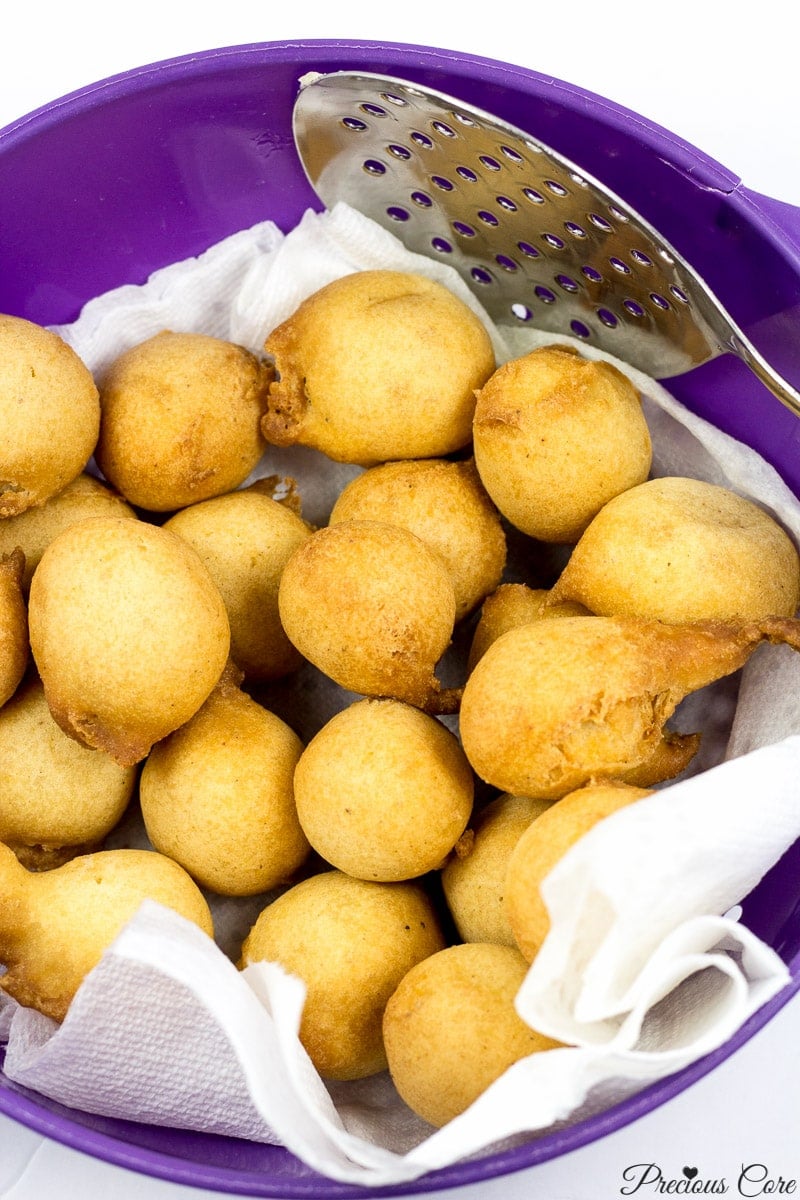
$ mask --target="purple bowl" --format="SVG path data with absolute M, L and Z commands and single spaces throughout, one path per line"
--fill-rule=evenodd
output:
M 203 250 L 223 237 L 269 217 L 288 230 L 308 207 L 320 208 L 295 154 L 290 118 L 299 77 L 309 71 L 364 70 L 399 76 L 445 92 L 529 131 L 606 184 L 646 218 L 703 276 L 756 346 L 796 388 L 800 381 L 800 210 L 750 191 L 725 167 L 639 115 L 574 86 L 512 65 L 429 47 L 349 41 L 271 42 L 219 49 L 150 65 L 86 87 L 0 130 L 0 310 L 47 325 L 70 322 L 89 298 L 124 283 L 142 283 L 153 270 Z M 111 1163 L 167 1180 L 241 1195 L 314 1198 L 420 1193 L 472 1183 L 530 1167 L 602 1137 L 670 1099 L 739 1049 L 800 987 L 800 843 L 790 850 L 744 902 L 744 921 L 788 962 L 794 983 L 764 1007 L 720 1050 L 604 1113 L 516 1148 L 453 1165 L 407 1185 L 370 1190 L 320 1177 L 282 1148 L 98 1117 L 68 1109 L 17 1087 L 0 1074 L 0 1111 L 45 1135 Z M 756 448 L 800 495 L 800 424 L 739 361 L 727 355 L 670 382 L 671 391 L 687 406 Z

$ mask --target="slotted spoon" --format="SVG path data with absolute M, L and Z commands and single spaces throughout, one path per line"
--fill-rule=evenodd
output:
M 620 197 L 534 136 L 443 93 L 397 78 L 372 73 L 343 71 L 305 76 L 292 114 L 296 148 L 311 185 L 328 208 L 343 200 L 397 235 L 410 250 L 446 261 L 458 271 L 496 322 L 526 324 L 586 341 L 659 379 L 679 375 L 726 352 L 738 356 L 782 403 L 800 417 L 800 392 L 772 368 L 681 254 Z

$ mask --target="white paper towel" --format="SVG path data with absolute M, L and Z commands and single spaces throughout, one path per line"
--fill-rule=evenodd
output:
M 510 1069 L 461 1116 L 434 1132 L 400 1102 L 386 1074 L 353 1084 L 323 1085 L 297 1038 L 304 987 L 273 964 L 257 964 L 240 973 L 217 945 L 182 919 L 152 903 L 145 904 L 82 986 L 62 1026 L 6 999 L 0 1012 L 0 1035 L 8 1038 L 5 1072 L 19 1083 L 86 1111 L 283 1143 L 312 1167 L 334 1178 L 376 1186 L 406 1180 L 524 1132 L 540 1130 L 615 1102 L 648 1082 L 672 1073 L 725 1041 L 756 1009 L 790 981 L 787 969 L 775 953 L 725 914 L 800 835 L 800 701 L 800 656 L 783 648 L 760 647 L 744 671 L 739 696 L 728 686 L 693 696 L 679 711 L 707 727 L 704 769 L 619 812 L 591 831 L 561 860 L 544 885 L 552 929 L 518 996 L 518 1009 L 525 1019 L 571 1046 L 528 1058 Z M 523 329 L 494 330 L 475 299 L 449 267 L 406 252 L 396 239 L 343 205 L 329 214 L 309 214 L 286 238 L 270 223 L 236 235 L 198 258 L 160 271 L 142 288 L 123 288 L 89 304 L 76 324 L 58 330 L 99 376 L 117 352 L 163 328 L 199 330 L 261 350 L 265 334 L 318 286 L 349 271 L 377 266 L 419 271 L 445 282 L 479 313 L 492 331 L 498 362 L 554 339 Z M 778 476 L 758 455 L 684 410 L 662 387 L 629 370 L 641 392 L 655 446 L 654 474 L 682 473 L 725 484 L 765 505 L 800 542 L 800 507 Z M 321 523 L 349 469 L 327 467 L 313 451 L 270 451 L 258 472 L 298 475 L 307 518 Z M 229 901 L 214 912 L 227 923 L 219 942 L 231 946 Z

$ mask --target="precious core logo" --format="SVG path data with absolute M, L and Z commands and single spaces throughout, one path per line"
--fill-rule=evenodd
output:
M 628 1196 L 636 1193 L 674 1196 L 721 1195 L 729 1192 L 742 1197 L 787 1196 L 796 1193 L 798 1180 L 771 1172 L 765 1164 L 757 1163 L 742 1164 L 736 1177 L 729 1180 L 724 1177 L 705 1177 L 697 1166 L 684 1166 L 676 1177 L 667 1177 L 657 1163 L 636 1163 L 625 1168 L 622 1174 L 623 1182 L 619 1190 L 621 1195 Z

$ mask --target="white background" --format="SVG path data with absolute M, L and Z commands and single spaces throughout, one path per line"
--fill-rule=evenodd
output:
M 129 5 L 5 0 L 0 15 L 0 127 L 69 91 L 141 64 L 221 46 L 309 38 L 356 38 L 436 46 L 516 63 L 594 91 L 670 129 L 740 175 L 747 186 L 800 207 L 800 105 L 795 16 L 783 0 L 717 3 L 679 0 L 658 7 L 643 0 L 564 0 L 556 6 L 512 2 L 473 5 L 413 0 L 330 0 L 324 5 L 226 0 L 215 6 L 158 0 L 139 0 Z M 726 1178 L 729 1196 L 739 1196 L 736 1179 L 743 1163 L 764 1162 L 773 1176 L 800 1182 L 800 1002 L 798 998 L 738 1053 L 689 1091 L 626 1129 L 572 1155 L 496 1182 L 459 1190 L 456 1200 L 606 1200 L 619 1195 L 625 1165 L 657 1161 L 667 1177 L 681 1177 L 683 1165 L 698 1167 L 700 1179 Z M 0 1198 L 30 1200 L 58 1192 L 59 1200 L 101 1196 L 114 1200 L 204 1200 L 210 1194 L 139 1176 L 87 1158 L 0 1117 Z

